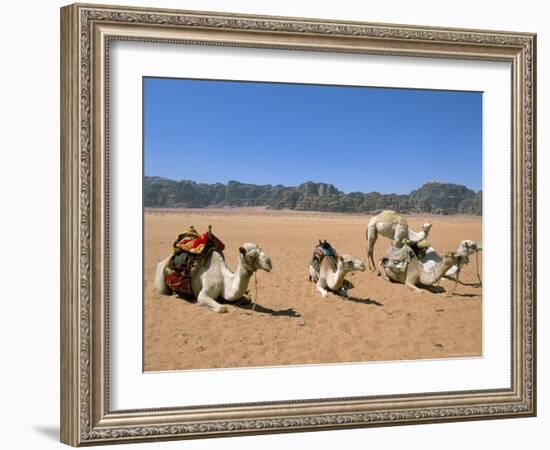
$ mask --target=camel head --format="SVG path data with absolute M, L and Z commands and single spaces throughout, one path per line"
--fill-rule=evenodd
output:
M 365 271 L 365 267 L 364 263 L 360 260 L 356 259 L 349 255 L 339 255 L 338 258 L 338 268 L 347 273 L 348 272 L 361 271 L 361 272 Z
M 427 236 L 432 226 L 432 224 L 430 223 L 424 223 L 422 226 L 422 230 L 425 232 L 426 236 Z
M 460 244 L 457 253 L 462 254 L 468 256 L 482 250 L 482 246 L 478 242 L 470 240 L 463 240 Z
M 271 272 L 272 266 L 271 260 L 269 257 L 260 247 L 253 243 L 244 243 L 239 249 L 241 262 L 246 269 L 251 273 L 261 269 L 267 272 Z

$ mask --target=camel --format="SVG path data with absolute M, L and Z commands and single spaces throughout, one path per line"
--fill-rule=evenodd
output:
M 421 292 L 417 285 L 429 286 L 438 282 L 441 278 L 453 265 L 462 263 L 464 257 L 458 255 L 454 252 L 448 252 L 442 258 L 431 270 L 426 270 L 416 256 L 412 249 L 407 244 L 400 248 L 392 247 L 386 256 L 382 258 L 381 263 L 382 270 L 380 274 L 388 281 L 393 281 L 404 284 L 410 289 L 416 292 Z
M 353 287 L 352 283 L 345 279 L 347 274 L 356 271 L 365 271 L 365 266 L 363 262 L 348 255 L 341 255 L 337 256 L 325 256 L 321 261 L 318 273 L 311 263 L 309 266 L 309 272 L 310 280 L 316 282 L 316 288 L 323 297 L 328 297 L 329 290 L 343 296 L 347 297 L 349 289 Z
M 403 245 L 404 239 L 411 243 L 419 242 L 427 238 L 432 224 L 428 223 L 423 224 L 421 232 L 415 232 L 409 229 L 406 219 L 401 215 L 391 210 L 385 210 L 370 220 L 366 230 L 367 246 L 367 254 L 369 269 L 372 272 L 376 271 L 376 267 L 373 256 L 374 246 L 379 234 L 388 238 L 393 239 L 393 246 L 399 248 Z
M 482 247 L 478 242 L 470 240 L 463 240 L 458 246 L 456 252 L 457 255 L 463 257 L 460 262 L 450 267 L 442 277 L 455 281 L 455 285 L 452 291 L 455 290 L 459 281 L 460 272 L 463 266 L 469 263 L 469 257 L 477 252 L 482 251 Z M 426 271 L 431 271 L 442 258 L 433 247 L 429 246 L 428 241 L 422 241 L 416 244 L 416 248 L 412 246 L 419 261 L 423 266 Z M 478 273 L 478 281 L 481 286 L 481 280 Z
M 255 272 L 261 269 L 267 272 L 271 272 L 272 266 L 271 259 L 258 245 L 251 243 L 244 243 L 239 249 L 239 262 L 235 272 L 231 272 L 222 255 L 217 251 L 213 251 L 204 261 L 192 277 L 191 284 L 193 292 L 199 304 L 210 308 L 219 313 L 227 312 L 227 307 L 215 301 L 221 297 L 227 301 L 235 301 L 241 299 L 248 289 L 250 279 Z M 165 271 L 171 256 L 158 263 L 156 271 L 155 286 L 159 294 L 171 295 L 172 291 L 165 283 Z

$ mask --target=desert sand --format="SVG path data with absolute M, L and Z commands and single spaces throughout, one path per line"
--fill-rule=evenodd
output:
M 393 284 L 370 272 L 357 273 L 349 278 L 355 285 L 349 300 L 333 295 L 323 299 L 308 280 L 308 264 L 317 239 L 326 239 L 341 253 L 348 253 L 366 262 L 365 228 L 371 216 L 265 210 L 261 208 L 213 210 L 146 210 L 144 216 L 144 370 L 149 371 L 313 364 L 464 357 L 482 356 L 482 288 L 459 285 L 455 294 L 449 297 L 425 291 L 418 294 L 399 284 Z M 186 226 L 193 225 L 200 231 L 205 231 L 210 223 L 213 231 L 226 245 L 226 261 L 232 270 L 237 266 L 238 248 L 243 242 L 256 242 L 272 257 L 273 271 L 257 273 L 257 294 L 252 278 L 249 292 L 257 306 L 227 303 L 229 313 L 219 315 L 207 308 L 175 296 L 164 296 L 156 293 L 153 283 L 156 264 L 170 254 L 173 240 Z M 482 222 L 479 216 L 424 216 L 408 215 L 407 219 L 412 229 L 418 232 L 422 223 L 428 221 L 434 223 L 428 241 L 441 253 L 455 249 L 463 238 L 482 241 Z M 475 255 L 462 271 L 461 281 L 474 284 L 477 280 Z M 391 241 L 380 236 L 375 246 L 375 260 L 385 253 Z M 448 290 L 455 284 L 444 279 L 439 285 Z M 479 255 L 479 269 L 482 273 L 482 255 Z

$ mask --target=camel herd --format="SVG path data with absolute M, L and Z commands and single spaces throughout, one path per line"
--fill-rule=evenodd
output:
M 444 277 L 455 281 L 454 291 L 458 283 L 461 268 L 469 262 L 469 257 L 483 249 L 478 242 L 463 239 L 456 251 L 445 253 L 442 257 L 426 242 L 432 225 L 426 222 L 419 233 L 410 230 L 405 218 L 393 211 L 386 210 L 369 220 L 366 232 L 368 265 L 371 272 L 377 271 L 373 256 L 374 246 L 379 235 L 392 239 L 391 246 L 385 256 L 381 258 L 379 274 L 387 281 L 401 283 L 416 292 L 420 292 L 419 286 L 430 289 Z M 214 312 L 222 313 L 227 311 L 227 307 L 221 304 L 217 300 L 234 301 L 241 299 L 248 290 L 250 280 L 254 273 L 259 270 L 270 272 L 272 268 L 271 258 L 255 243 L 244 243 L 239 249 L 239 261 L 236 269 L 233 273 L 227 265 L 223 255 L 217 251 L 211 252 L 191 278 L 192 290 L 199 304 L 211 308 Z M 317 290 L 324 298 L 331 292 L 346 297 L 353 284 L 345 278 L 348 273 L 366 270 L 365 265 L 362 261 L 346 254 L 339 255 L 333 250 L 328 256 L 322 257 L 318 265 L 309 264 L 309 279 L 314 282 Z M 171 256 L 158 263 L 155 278 L 155 286 L 158 293 L 169 296 L 174 293 L 166 284 L 165 275 Z M 479 286 L 481 281 L 478 274 Z

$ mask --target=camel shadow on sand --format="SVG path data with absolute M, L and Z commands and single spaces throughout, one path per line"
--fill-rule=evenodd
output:
M 415 286 L 422 292 L 427 292 L 435 294 L 443 294 L 448 291 L 442 286 L 438 285 L 427 285 L 419 284 Z M 392 279 L 387 280 L 392 284 L 397 285 L 402 285 L 402 283 L 400 283 Z
M 471 287 L 476 288 L 480 288 L 482 287 L 482 283 L 478 282 L 470 283 L 466 283 L 459 280 L 457 283 L 463 286 Z
M 254 313 L 267 314 L 273 316 L 283 316 L 296 318 L 301 317 L 301 314 L 296 311 L 292 308 L 284 309 L 280 310 L 276 310 L 260 305 L 262 304 L 254 303 L 249 299 L 245 297 L 237 301 L 227 302 L 229 301 L 221 301 L 219 303 L 233 306 L 237 308 L 249 311 Z
M 375 300 L 368 298 L 362 298 L 354 296 L 345 296 L 335 292 L 331 292 L 335 295 L 345 301 L 349 301 L 367 305 L 385 306 L 383 304 Z
M 477 297 L 481 297 L 481 294 L 463 293 L 456 292 L 458 285 L 469 287 L 477 289 L 482 288 L 482 283 L 480 282 L 467 283 L 459 280 L 451 280 L 456 281 L 456 285 L 450 290 L 444 290 L 449 297 L 457 296 L 455 297 L 464 297 L 468 298 Z
M 362 298 L 351 296 L 347 297 L 342 297 L 344 300 L 363 304 L 368 305 L 384 306 L 383 304 L 375 300 L 373 300 L 369 298 Z
M 440 286 L 427 286 L 419 285 L 418 287 L 422 290 L 435 294 L 443 295 L 449 298 L 456 297 L 463 297 L 467 298 L 476 297 L 480 297 L 480 294 L 460 293 L 452 290 L 448 290 Z
M 446 289 L 442 286 L 427 285 L 419 284 L 417 287 L 423 292 L 428 292 L 432 294 L 437 294 L 444 295 L 450 298 L 453 297 L 480 297 L 480 294 L 462 294 L 458 292 L 450 290 L 450 291 Z M 468 284 L 458 282 L 464 286 L 479 287 L 477 284 Z M 390 282 L 397 284 L 399 284 L 393 280 Z
M 452 297 L 462 297 L 469 298 L 476 297 L 480 297 L 480 295 L 478 294 L 463 293 L 451 292 L 449 295 L 450 299 Z
M 426 286 L 420 285 L 418 286 L 421 290 L 429 292 L 433 294 L 439 294 L 445 296 L 449 298 L 454 297 L 478 297 L 480 294 L 459 293 L 455 291 L 448 290 L 441 286 Z
M 423 291 L 426 291 L 435 294 L 443 294 L 447 292 L 448 292 L 443 286 L 431 285 L 418 285 L 417 287 Z
M 225 305 L 232 306 L 236 308 L 249 311 L 254 313 L 267 314 L 273 316 L 283 316 L 296 318 L 301 317 L 301 314 L 296 311 L 292 308 L 277 310 L 272 309 L 253 302 L 248 297 L 243 297 L 236 301 L 228 301 L 221 299 L 217 299 L 218 303 Z M 197 304 L 196 299 L 178 294 L 176 297 L 192 304 Z

